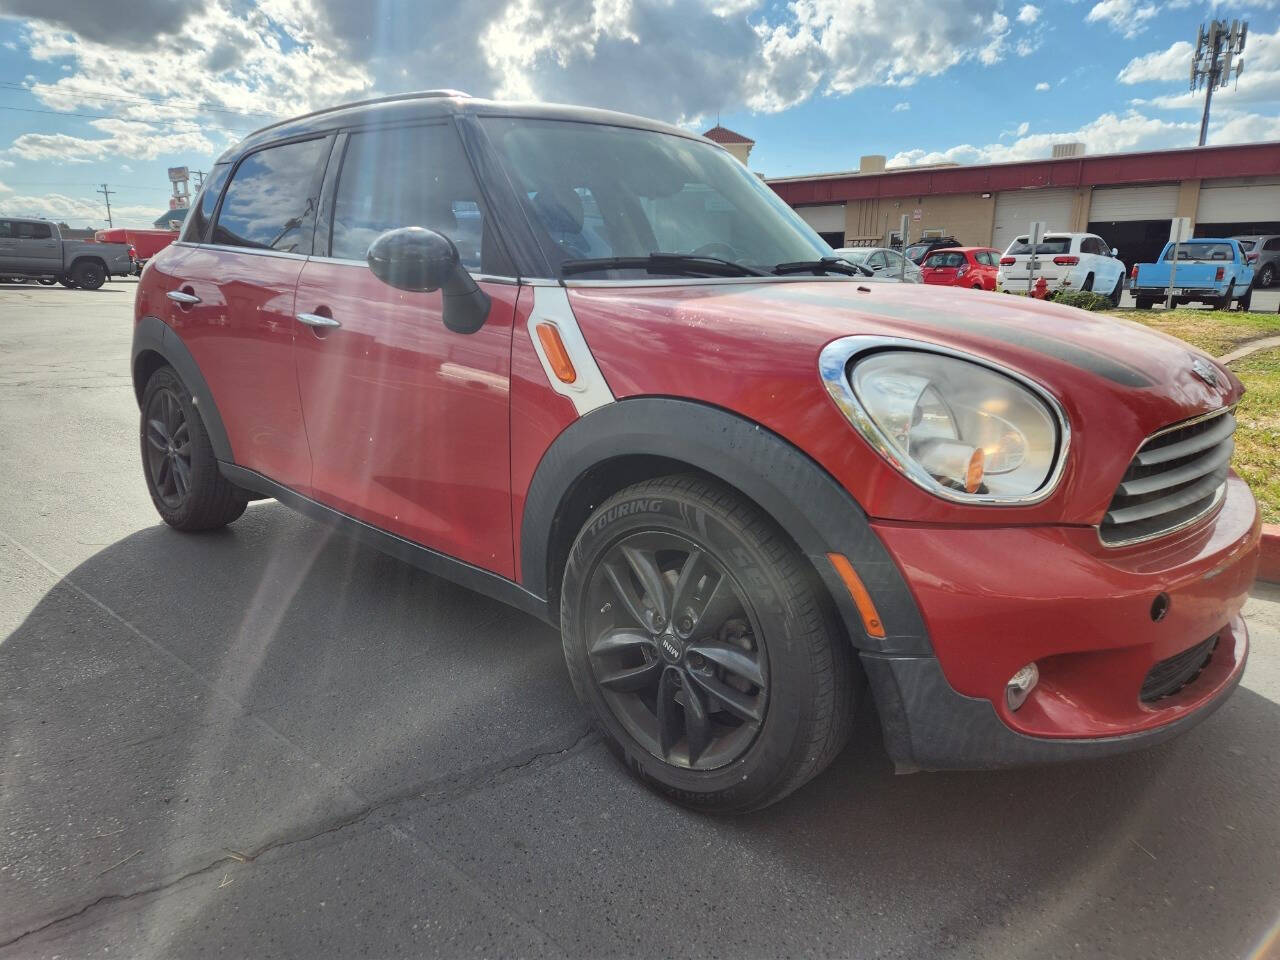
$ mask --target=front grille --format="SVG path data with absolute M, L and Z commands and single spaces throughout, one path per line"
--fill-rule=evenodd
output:
M 1147 674 L 1141 689 L 1140 698 L 1142 702 L 1151 703 L 1173 695 L 1194 681 L 1211 659 L 1220 637 L 1215 635 L 1178 654 L 1156 663 Z
M 1142 445 L 1127 469 L 1100 526 L 1099 534 L 1103 543 L 1115 546 L 1154 538 L 1188 525 L 1211 510 L 1222 498 L 1234 444 L 1235 420 L 1230 410 L 1226 409 L 1155 433 Z

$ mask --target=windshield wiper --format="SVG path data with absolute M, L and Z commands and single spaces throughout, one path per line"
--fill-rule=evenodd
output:
M 767 276 L 766 272 L 730 260 L 709 256 L 674 253 L 653 253 L 646 256 L 605 257 L 564 260 L 559 267 L 561 276 L 587 272 L 628 269 L 642 269 L 652 273 L 674 273 L 698 276 L 718 277 Z
M 824 275 L 828 273 L 838 273 L 851 276 L 874 276 L 874 272 L 869 269 L 835 257 L 825 257 L 815 260 L 790 262 L 777 264 L 773 269 L 774 275 L 782 275 L 802 273 L 812 273 L 816 275 Z

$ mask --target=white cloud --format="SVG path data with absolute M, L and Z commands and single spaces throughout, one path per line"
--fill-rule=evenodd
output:
M 25 133 L 16 138 L 8 151 L 10 155 L 29 161 L 64 163 L 87 162 L 117 156 L 126 156 L 147 160 L 170 154 L 191 153 L 209 156 L 214 150 L 214 145 L 205 135 L 198 124 L 190 122 L 162 130 L 144 122 L 114 119 L 97 119 L 89 122 L 89 126 L 103 133 L 102 137 L 81 137 L 59 133 L 55 134 Z
M 1152 52 L 1132 59 L 1118 74 L 1117 80 L 1121 83 L 1130 85 L 1147 82 L 1172 82 L 1188 79 L 1190 62 L 1194 50 L 1191 43 L 1184 41 L 1177 41 L 1165 50 Z
M 903 112 L 911 110 L 911 103 L 908 101 L 901 101 L 896 103 L 892 109 L 893 112 Z
M 73 226 L 106 226 L 105 205 L 99 200 L 77 198 L 58 193 L 39 195 L 19 195 L 6 190 L 4 194 L 5 209 L 10 215 L 39 217 L 66 222 Z M 112 202 L 112 217 L 116 225 L 139 226 L 150 226 L 160 211 L 160 207 L 132 204 L 119 204 Z
M 1042 81 L 1036 84 L 1034 89 L 1039 92 L 1044 92 L 1050 90 L 1050 83 Z
M 1033 24 L 1039 19 L 1041 12 L 1039 8 L 1032 4 L 1027 3 L 1020 8 L 1017 17 L 1018 22 L 1025 24 Z
M 1159 11 L 1154 3 L 1139 4 L 1138 0 L 1100 0 L 1090 10 L 1086 17 L 1087 23 L 1104 23 L 1127 37 L 1133 37 L 1146 28 L 1147 22 L 1156 16 Z

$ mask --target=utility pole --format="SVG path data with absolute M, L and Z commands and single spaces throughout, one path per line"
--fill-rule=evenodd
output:
M 1196 46 L 1191 64 L 1190 79 L 1190 88 L 1193 93 L 1203 84 L 1205 89 L 1205 98 L 1199 137 L 1199 145 L 1204 147 L 1206 140 L 1212 99 L 1215 88 L 1225 86 L 1234 79 L 1237 83 L 1244 66 L 1241 56 L 1245 45 L 1248 26 L 1247 21 L 1213 20 L 1207 26 L 1201 25 L 1198 29 Z
M 203 187 L 203 180 L 207 172 L 200 170 L 196 170 L 191 172 L 193 172 L 197 178 L 196 186 L 197 192 Z
M 113 225 L 109 197 L 114 191 L 109 190 L 108 185 L 104 182 L 101 187 L 95 191 L 103 194 L 106 204 L 108 224 L 110 229 Z

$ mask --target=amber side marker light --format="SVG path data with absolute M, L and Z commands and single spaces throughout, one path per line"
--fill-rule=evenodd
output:
M 561 382 L 571 384 L 576 381 L 577 375 L 557 328 L 549 323 L 538 323 L 535 327 L 538 338 L 554 373 Z
M 836 553 L 827 553 L 828 559 L 844 584 L 855 604 L 862 619 L 867 633 L 871 636 L 881 638 L 886 636 L 885 629 L 868 591 L 850 562 L 844 555 Z

